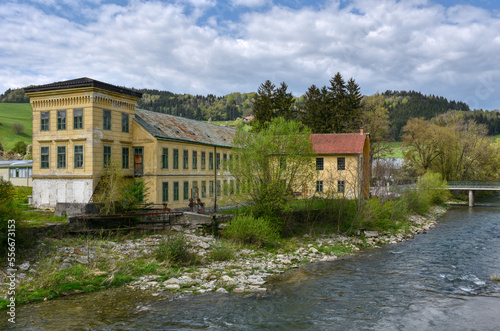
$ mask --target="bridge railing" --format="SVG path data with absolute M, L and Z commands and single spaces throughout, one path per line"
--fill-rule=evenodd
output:
M 449 181 L 448 180 L 447 185 L 453 187 L 476 187 L 481 188 L 481 187 L 485 188 L 492 187 L 500 187 L 500 182 L 493 182 L 473 181 Z

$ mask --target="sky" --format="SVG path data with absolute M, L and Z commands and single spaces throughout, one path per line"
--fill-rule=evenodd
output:
M 8 89 L 85 77 L 127 87 L 157 89 L 180 93 L 223 96 L 233 92 L 254 92 L 268 79 L 276 85 L 285 82 L 294 96 L 302 96 L 312 84 L 322 88 L 338 71 L 347 80 L 353 77 L 365 96 L 390 90 L 412 90 L 465 102 L 473 109 L 500 109 L 500 1 L 492 0 L 253 0 L 121 0 L 0 0 L 0 93 Z

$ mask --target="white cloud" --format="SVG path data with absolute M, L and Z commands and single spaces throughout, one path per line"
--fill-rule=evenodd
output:
M 269 3 L 271 1 L 269 0 L 231 0 L 233 6 L 240 6 L 253 8 L 257 7 L 261 7 Z
M 285 80 L 296 96 L 304 93 L 311 84 L 325 85 L 336 72 L 341 72 L 345 78 L 353 77 L 360 85 L 363 93 L 370 94 L 378 91 L 410 89 L 470 102 L 473 107 L 500 108 L 500 70 L 498 66 L 500 58 L 500 19 L 487 11 L 469 6 L 457 6 L 448 8 L 425 1 L 356 1 L 340 8 L 338 2 L 327 2 L 323 5 L 295 10 L 281 5 L 260 12 L 246 11 L 240 21 L 226 22 L 224 31 L 212 20 L 210 25 L 201 25 L 199 19 L 216 3 L 211 0 L 188 0 L 168 3 L 156 1 L 131 1 L 127 6 L 112 4 L 88 5 L 80 10 L 86 12 L 87 21 L 76 21 L 42 10 L 38 6 L 15 3 L 0 4 L 0 41 L 0 90 L 86 76 L 119 85 L 164 89 L 179 93 L 223 95 L 234 91 L 247 92 L 256 90 L 259 84 L 270 78 L 275 84 Z

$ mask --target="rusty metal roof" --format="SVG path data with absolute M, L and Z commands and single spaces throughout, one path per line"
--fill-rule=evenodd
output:
M 35 86 L 31 86 L 24 88 L 25 93 L 44 91 L 64 89 L 83 87 L 94 87 L 121 93 L 135 97 L 140 98 L 142 97 L 142 93 L 126 88 L 113 85 L 85 77 L 64 81 L 56 82 L 48 84 Z
M 314 151 L 318 154 L 359 154 L 363 153 L 363 148 L 368 135 L 369 134 L 353 133 L 347 133 L 343 134 L 313 134 L 309 136 L 313 144 Z
M 140 109 L 136 109 L 135 120 L 151 134 L 158 139 L 180 141 L 216 146 L 223 147 L 230 147 L 235 134 L 236 130 L 231 128 L 220 126 L 186 118 Z

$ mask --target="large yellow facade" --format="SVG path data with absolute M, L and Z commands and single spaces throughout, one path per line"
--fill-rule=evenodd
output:
M 142 177 L 148 189 L 147 201 L 157 204 L 167 203 L 170 208 L 186 208 L 192 195 L 193 188 L 207 208 L 215 206 L 217 198 L 215 192 L 217 185 L 229 180 L 227 175 L 216 169 L 217 153 L 223 163 L 224 156 L 229 159 L 230 147 L 230 140 L 225 146 L 187 139 L 164 136 L 158 137 L 159 124 L 154 121 L 167 122 L 173 119 L 171 115 L 158 114 L 158 119 L 137 122 L 136 105 L 141 96 L 136 92 L 86 78 L 27 88 L 25 92 L 29 96 L 33 111 L 33 205 L 53 207 L 58 203 L 77 203 L 84 204 L 90 202 L 94 191 L 100 180 L 105 164 L 113 164 L 122 169 L 125 176 L 134 177 Z M 178 167 L 174 166 L 174 150 L 178 152 Z M 164 149 L 169 151 L 167 165 L 163 159 Z M 210 156 L 213 152 L 213 167 L 209 166 Z M 205 154 L 205 166 L 202 166 L 202 153 Z M 148 111 L 141 111 L 142 116 L 146 118 Z M 225 136 L 230 139 L 231 132 L 224 132 Z M 187 165 L 183 164 L 187 152 Z M 192 164 L 196 158 L 196 169 Z

